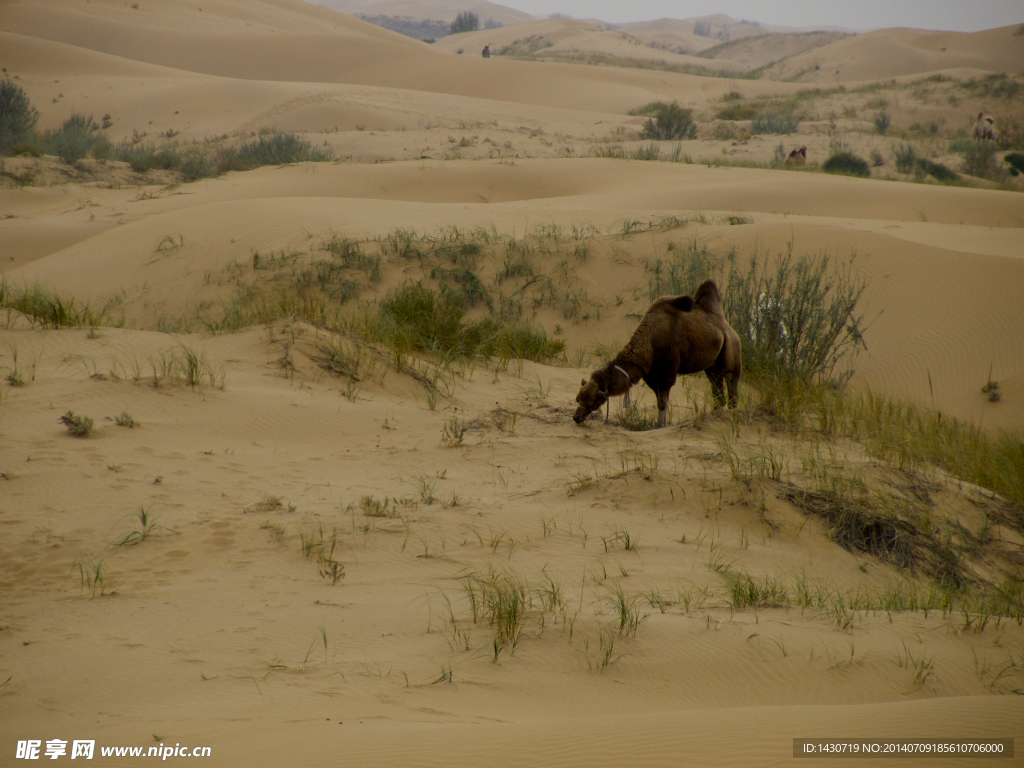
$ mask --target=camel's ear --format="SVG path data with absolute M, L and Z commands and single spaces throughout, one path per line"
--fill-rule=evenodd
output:
M 581 379 L 581 386 L 586 386 L 587 382 L 586 379 Z
M 694 304 L 694 300 L 689 296 L 680 296 L 674 298 L 671 302 L 672 306 L 684 312 L 688 312 L 692 311 Z

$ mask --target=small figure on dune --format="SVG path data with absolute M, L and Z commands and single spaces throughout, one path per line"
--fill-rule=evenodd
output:
M 806 146 L 801 146 L 798 150 L 794 150 L 790 152 L 785 161 L 785 165 L 805 165 L 806 161 L 806 156 L 807 150 Z
M 485 45 L 482 52 L 482 57 L 485 58 L 489 58 L 490 56 L 489 45 Z
M 988 115 L 981 111 L 974 126 L 974 138 L 980 140 L 995 140 L 996 136 L 996 132 L 994 128 L 994 119 Z
M 656 393 L 658 408 L 657 427 L 666 427 L 669 394 L 678 374 L 705 372 L 712 385 L 716 408 L 726 405 L 725 384 L 728 388 L 728 405 L 733 408 L 737 406 L 738 384 L 741 373 L 741 350 L 739 337 L 726 320 L 722 309 L 720 293 L 714 280 L 705 280 L 693 296 L 668 296 L 657 299 L 648 309 L 628 343 L 611 362 L 594 372 L 589 381 L 584 380 L 576 399 L 578 406 L 573 418 L 578 425 L 608 401 L 611 396 L 624 394 L 624 406 L 629 407 L 629 388 L 641 379 Z

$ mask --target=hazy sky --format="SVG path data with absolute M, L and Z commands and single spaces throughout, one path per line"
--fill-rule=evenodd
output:
M 898 26 L 928 29 L 971 31 L 1024 23 L 1024 0 L 786 0 L 770 3 L 756 0 L 603 0 L 492 0 L 540 17 L 557 11 L 578 18 L 595 18 L 611 22 L 650 20 L 664 17 L 683 18 L 723 13 L 737 19 L 757 20 L 763 23 L 788 26 L 838 26 L 864 30 Z

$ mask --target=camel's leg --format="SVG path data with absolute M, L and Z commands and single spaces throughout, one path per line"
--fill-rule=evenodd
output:
M 734 409 L 738 407 L 738 390 L 739 376 L 734 373 L 730 372 L 725 377 L 728 388 L 728 404 L 729 408 Z
M 630 389 L 627 389 L 623 396 L 623 408 L 628 409 L 630 406 Z
M 609 420 L 610 412 L 610 397 L 606 402 L 606 420 L 605 418 L 606 424 Z
M 711 384 L 716 409 L 725 406 L 726 402 L 726 397 L 723 386 L 724 375 L 722 371 L 714 367 L 707 369 L 705 372 Z
M 667 425 L 667 410 L 668 406 L 670 389 L 657 391 L 658 416 L 656 426 L 657 428 L 666 427 Z

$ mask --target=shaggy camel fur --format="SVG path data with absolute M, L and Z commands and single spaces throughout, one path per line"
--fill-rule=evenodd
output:
M 974 138 L 979 139 L 994 140 L 996 137 L 996 132 L 994 128 L 994 119 L 982 112 L 978 115 L 978 119 L 974 126 Z
M 666 427 L 669 394 L 678 374 L 705 372 L 712 386 L 716 407 L 727 404 L 723 384 L 728 385 L 728 407 L 736 407 L 738 382 L 741 374 L 741 350 L 739 337 L 725 319 L 719 291 L 714 281 L 706 280 L 699 287 L 695 296 L 660 297 L 650 306 L 630 340 L 611 362 L 594 372 L 589 381 L 584 380 L 576 399 L 578 406 L 573 418 L 578 425 L 608 401 L 611 396 L 625 394 L 627 408 L 629 388 L 641 379 L 656 393 L 658 408 L 657 427 Z
M 806 165 L 806 156 L 807 150 L 806 146 L 802 146 L 797 150 L 793 150 L 787 157 L 785 163 L 787 165 Z

